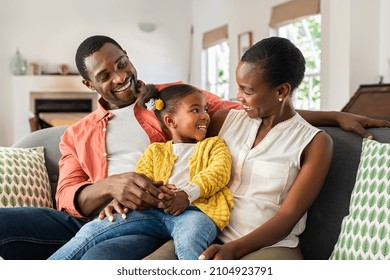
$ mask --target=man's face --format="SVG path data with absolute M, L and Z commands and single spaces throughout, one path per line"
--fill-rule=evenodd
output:
M 90 81 L 84 80 L 83 83 L 92 90 L 96 90 L 108 103 L 108 109 L 115 109 L 125 107 L 135 102 L 140 87 L 143 83 L 141 81 L 137 81 L 137 74 L 136 70 L 128 58 L 125 52 L 113 44 L 107 42 L 100 50 L 85 58 L 85 63 Z

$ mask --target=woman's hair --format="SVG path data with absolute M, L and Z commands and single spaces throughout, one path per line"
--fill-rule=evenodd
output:
M 292 42 L 287 39 L 278 37 L 269 37 L 258 42 L 246 51 L 242 57 L 241 61 L 255 64 L 256 66 L 261 72 L 265 80 L 271 87 L 275 87 L 283 83 L 289 83 L 291 86 L 291 93 L 299 86 L 303 79 L 305 71 L 305 60 L 302 53 Z
M 121 50 L 123 50 L 121 46 L 113 39 L 107 36 L 100 35 L 96 35 L 87 38 L 80 44 L 76 52 L 75 58 L 75 62 L 78 70 L 81 76 L 86 80 L 90 80 L 87 71 L 85 63 L 85 59 L 101 49 L 106 43 L 110 43 L 116 46 Z
M 164 123 L 163 119 L 164 113 L 169 113 L 173 114 L 178 106 L 178 104 L 181 100 L 183 98 L 194 93 L 198 93 L 203 94 L 200 90 L 193 86 L 186 84 L 178 84 L 169 86 L 159 90 L 152 84 L 148 84 L 142 88 L 139 100 L 139 105 L 149 110 L 153 110 L 161 125 L 163 129 L 167 129 Z M 162 103 L 158 101 L 156 100 L 162 100 Z

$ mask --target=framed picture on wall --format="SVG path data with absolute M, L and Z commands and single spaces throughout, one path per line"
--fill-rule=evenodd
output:
M 238 36 L 238 49 L 239 61 L 247 49 L 249 49 L 252 45 L 252 32 L 250 31 L 242 33 L 241 32 Z

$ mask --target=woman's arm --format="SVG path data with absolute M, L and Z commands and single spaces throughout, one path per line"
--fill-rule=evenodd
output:
M 365 138 L 373 139 L 373 135 L 364 128 L 371 127 L 390 127 L 390 121 L 384 120 L 375 119 L 360 115 L 353 114 L 344 112 L 330 111 L 319 111 L 297 110 L 298 113 L 307 121 L 313 125 L 318 126 L 327 126 L 336 125 L 346 131 L 354 132 Z
M 282 205 L 274 217 L 250 233 L 241 238 L 223 245 L 212 245 L 203 253 L 204 259 L 238 259 L 252 252 L 267 246 L 273 245 L 287 236 L 292 230 L 296 224 L 310 207 L 318 195 L 328 172 L 332 156 L 332 139 L 325 133 L 321 132 L 316 135 L 308 146 L 304 149 L 302 167 L 291 189 Z

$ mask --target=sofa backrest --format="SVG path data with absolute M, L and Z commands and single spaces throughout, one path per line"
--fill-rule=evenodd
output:
M 27 148 L 31 147 L 44 146 L 45 148 L 45 160 L 50 182 L 52 194 L 53 204 L 55 208 L 55 196 L 57 185 L 59 172 L 58 165 L 61 155 L 59 150 L 59 146 L 60 138 L 64 132 L 67 126 L 58 126 L 39 130 L 35 131 L 13 144 L 12 147 Z
M 349 213 L 350 196 L 353 189 L 360 160 L 362 142 L 362 138 L 356 134 L 347 132 L 337 127 L 320 127 L 332 137 L 334 146 L 333 157 L 330 169 L 320 194 L 308 212 L 306 228 L 300 237 L 301 247 L 305 259 L 312 259 L 316 260 L 327 259 L 330 257 L 338 238 L 340 232 L 342 219 Z M 368 130 L 374 135 L 375 140 L 384 143 L 390 143 L 390 128 L 373 128 Z
M 351 193 L 354 186 L 361 153 L 362 138 L 356 134 L 344 131 L 338 127 L 320 127 L 332 137 L 334 145 L 333 157 L 330 170 L 320 194 L 308 212 L 307 223 L 306 229 L 300 237 L 301 243 L 301 248 L 305 259 L 313 259 L 317 260 L 329 258 L 337 241 L 340 231 L 342 219 L 348 214 Z M 52 189 L 53 202 L 55 203 L 55 195 L 58 178 L 58 162 L 61 156 L 58 147 L 61 136 L 68 126 L 60 126 L 39 130 L 30 134 L 13 145 L 13 147 L 28 147 L 45 146 L 45 156 L 50 182 Z M 384 143 L 390 143 L 390 129 L 386 128 L 373 128 L 368 130 L 374 135 L 376 141 Z

